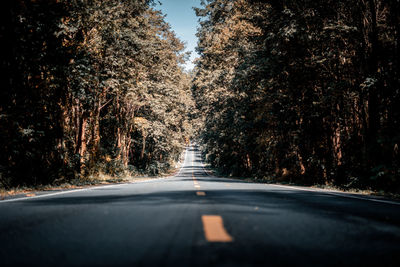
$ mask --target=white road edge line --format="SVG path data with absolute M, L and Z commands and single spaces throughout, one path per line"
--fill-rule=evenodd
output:
M 201 156 L 200 158 L 201 166 L 203 170 L 203 171 L 207 176 L 211 176 L 212 177 L 212 175 L 210 175 L 208 171 L 204 168 L 204 165 Z
M 109 185 L 104 185 L 92 187 L 77 189 L 70 189 L 70 190 L 53 193 L 46 194 L 33 196 L 31 197 L 24 197 L 14 198 L 10 199 L 0 200 L 0 203 L 13 202 L 27 200 L 34 199 L 59 195 L 77 192 L 95 190 L 100 188 L 109 187 L 116 187 L 126 185 L 139 183 L 148 182 L 156 180 L 154 179 L 155 180 L 138 181 L 138 182 Z M 162 178 L 156 179 L 157 180 L 162 179 Z
M 394 201 L 377 199 L 371 198 L 367 196 L 363 197 L 353 196 L 355 195 L 349 195 L 349 193 L 343 192 L 336 192 L 325 190 L 315 189 L 311 189 L 303 188 L 292 186 L 279 185 L 275 184 L 266 184 L 264 185 L 286 188 L 298 190 L 302 191 L 317 192 L 332 195 L 341 197 L 357 199 L 361 200 L 370 201 L 388 204 L 399 205 L 400 205 L 400 202 L 396 202 Z
M 13 202 L 27 200 L 40 198 L 52 196 L 59 195 L 76 192 L 87 191 L 95 188 L 83 188 L 81 189 L 75 189 L 59 192 L 46 194 L 29 197 L 24 197 L 16 198 L 1 200 L 0 203 Z
M 184 158 L 184 160 L 180 168 L 179 172 L 175 175 L 173 176 L 179 176 L 183 168 L 183 167 L 185 164 L 187 156 L 188 152 L 187 154 L 188 147 L 186 146 Z
M 141 183 L 151 182 L 172 177 L 177 176 L 181 173 L 182 169 L 182 167 L 186 161 L 187 151 L 188 147 L 185 150 L 184 162 L 179 171 L 176 175 L 159 178 L 146 180 L 144 181 L 140 181 L 136 182 L 119 184 L 111 185 L 104 185 L 86 188 L 77 189 L 73 189 L 65 191 L 40 195 L 29 197 L 24 197 L 14 198 L 10 199 L 0 200 L 0 203 L 14 202 L 19 201 L 34 199 L 53 196 L 71 193 L 85 191 L 93 190 L 105 187 L 115 187 L 134 184 Z
M 348 195 L 348 193 L 344 192 L 334 192 L 325 190 L 313 189 L 302 188 L 291 186 L 280 185 L 274 184 L 264 184 L 266 185 L 270 185 L 278 187 L 287 188 L 303 191 L 316 192 L 324 193 L 327 194 L 341 197 L 357 199 L 376 202 L 383 203 L 387 204 L 400 205 L 400 202 L 398 202 L 387 200 L 383 200 L 371 198 L 367 196 L 365 197 L 360 197 L 352 195 Z M 208 176 L 212 176 L 205 170 L 202 159 L 200 159 L 203 170 Z

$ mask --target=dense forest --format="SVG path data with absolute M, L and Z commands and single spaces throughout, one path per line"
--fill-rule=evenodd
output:
M 281 180 L 306 184 L 329 184 L 347 187 L 373 188 L 400 191 L 400 154 L 400 2 L 395 0 L 287 0 L 251 1 L 241 0 L 203 0 L 203 7 L 195 9 L 202 22 L 197 34 L 199 39 L 198 52 L 200 56 L 197 62 L 192 90 L 204 124 L 202 137 L 206 160 L 223 173 L 236 176 L 251 176 L 261 179 Z
M 400 3 L 396 0 L 271 0 L 267 1 L 245 0 L 202 0 L 202 8 L 194 8 L 200 23 L 197 34 L 199 57 L 192 73 L 185 72 L 182 65 L 187 58 L 182 41 L 177 38 L 152 0 L 7 0 L 1 11 L 0 40 L 3 46 L 1 54 L 0 128 L 0 186 L 8 188 L 19 185 L 50 184 L 77 178 L 94 177 L 102 173 L 115 176 L 136 173 L 156 174 L 171 168 L 178 159 L 188 138 L 198 138 L 206 160 L 224 175 L 253 177 L 260 180 L 285 181 L 306 184 L 325 184 L 346 187 L 400 191 Z
M 115 175 L 131 172 L 156 174 L 160 171 L 169 169 L 179 157 L 186 140 L 190 134 L 190 124 L 186 115 L 194 108 L 190 90 L 190 76 L 183 71 L 182 64 L 185 60 L 184 45 L 175 35 L 161 13 L 155 10 L 152 1 L 140 0 L 131 1 L 109 0 L 6 0 L 2 7 L 0 37 L 3 48 L 1 54 L 0 129 L 0 185 L 7 188 L 18 185 L 49 184 L 104 173 Z

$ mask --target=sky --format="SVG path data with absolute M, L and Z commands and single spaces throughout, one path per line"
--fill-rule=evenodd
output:
M 197 45 L 197 38 L 195 35 L 197 30 L 198 24 L 198 19 L 195 14 L 194 10 L 192 8 L 193 6 L 200 7 L 200 0 L 160 0 L 154 2 L 158 3 L 154 9 L 161 10 L 164 15 L 166 15 L 165 20 L 171 25 L 171 29 L 174 31 L 181 41 L 183 41 L 186 45 L 186 51 L 192 51 L 190 59 L 186 64 L 185 67 L 186 70 L 191 70 L 195 65 L 191 62 L 198 56 L 194 49 Z M 158 4 L 160 1 L 162 5 Z

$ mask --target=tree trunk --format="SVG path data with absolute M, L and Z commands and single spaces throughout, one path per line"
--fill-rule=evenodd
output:
M 146 135 L 143 134 L 142 140 L 142 144 L 141 157 L 140 155 L 141 160 L 143 160 L 145 152 L 146 144 Z
M 369 87 L 368 100 L 368 127 L 366 140 L 368 145 L 368 158 L 372 164 L 376 164 L 377 159 L 379 159 L 380 155 L 377 140 L 377 135 L 379 127 L 379 112 L 378 105 L 379 107 L 378 95 L 380 80 L 374 86 Z M 376 9 L 376 5 L 374 0 L 370 0 L 368 1 L 371 20 L 370 31 L 368 35 L 369 38 L 370 48 L 367 68 L 369 69 L 368 74 L 369 77 L 374 78 L 378 70 L 377 54 L 378 52 L 378 39 L 377 24 L 376 15 L 377 17 Z
M 85 156 L 87 148 L 87 140 L 86 131 L 87 123 L 87 119 L 86 117 L 82 117 L 81 119 L 80 133 L 80 138 L 79 136 L 80 143 L 80 147 L 79 152 L 81 165 L 82 164 L 85 162 Z
M 90 159 L 92 165 L 93 164 L 97 161 L 98 154 L 100 147 L 100 114 L 101 106 L 101 102 L 100 98 L 98 102 L 93 117 L 92 139 L 92 143 L 91 160 Z

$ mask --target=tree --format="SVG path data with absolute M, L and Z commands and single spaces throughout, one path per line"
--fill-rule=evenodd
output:
M 208 160 L 222 171 L 234 175 L 252 175 L 258 177 L 270 177 L 306 183 L 316 183 L 396 189 L 399 185 L 398 174 L 398 121 L 394 118 L 398 113 L 398 80 L 396 76 L 399 61 L 393 57 L 398 51 L 398 4 L 393 1 L 310 1 L 306 0 L 290 1 L 232 1 L 215 0 L 203 2 L 203 7 L 196 10 L 201 19 L 198 51 L 201 56 L 197 64 L 192 90 L 201 111 L 205 113 L 203 139 Z
M 191 104 L 188 75 L 183 72 L 181 65 L 185 59 L 184 46 L 171 30 L 160 12 L 152 9 L 152 2 L 147 0 L 121 1 L 76 0 L 72 1 L 9 1 L 1 31 L 1 40 L 8 45 L 7 53 L 2 59 L 2 71 L 6 74 L 4 82 L 6 89 L 1 91 L 2 101 L 0 106 L 1 132 L 2 139 L 0 146 L 4 152 L 1 157 L 1 183 L 6 186 L 43 183 L 87 177 L 102 172 L 117 175 L 129 170 L 140 170 L 154 173 L 169 168 L 181 153 L 185 138 L 190 129 L 186 112 Z

